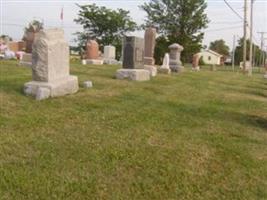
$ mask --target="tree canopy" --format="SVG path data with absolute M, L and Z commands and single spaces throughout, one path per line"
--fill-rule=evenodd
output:
M 230 49 L 229 46 L 227 46 L 225 41 L 221 39 L 219 40 L 215 40 L 215 41 L 210 43 L 209 49 L 210 49 L 220 54 L 225 56 L 229 56 L 230 55 L 229 50 Z
M 41 22 L 37 20 L 34 20 L 30 22 L 27 27 L 24 28 L 24 32 L 26 33 L 27 32 L 38 32 L 44 28 L 44 26 L 43 22 Z
M 84 47 L 87 39 L 96 39 L 100 45 L 104 46 L 105 45 L 114 45 L 117 51 L 117 55 L 121 53 L 121 48 L 122 38 L 126 33 L 131 32 L 136 30 L 137 24 L 133 21 L 129 15 L 129 11 L 121 9 L 114 10 L 103 7 L 99 7 L 93 4 L 88 5 L 78 5 L 80 9 L 78 14 L 78 18 L 73 21 L 83 26 L 83 32 L 77 32 L 78 38 L 78 42 L 80 47 Z
M 203 0 L 152 0 L 148 3 L 145 3 L 140 6 L 147 14 L 146 20 L 144 26 L 153 26 L 157 28 L 160 35 L 165 38 L 166 42 L 161 42 L 160 45 L 165 44 L 169 45 L 172 43 L 178 43 L 184 46 L 185 49 L 182 54 L 182 59 L 185 61 L 190 61 L 193 54 L 197 52 L 201 49 L 201 44 L 204 36 L 203 29 L 206 28 L 209 21 L 205 10 L 207 7 L 207 3 Z M 157 49 L 164 49 L 162 48 L 156 48 Z M 162 57 L 165 55 L 159 55 Z
M 260 66 L 262 64 L 263 60 L 262 54 L 264 53 L 266 57 L 267 55 L 267 53 L 261 50 L 259 46 L 255 44 L 254 43 L 253 48 L 254 62 L 255 66 Z M 238 42 L 238 46 L 236 47 L 235 54 L 235 64 L 239 65 L 241 61 L 242 63 L 243 61 L 243 54 L 244 40 L 242 37 Z M 245 59 L 249 60 L 249 54 L 250 44 L 250 40 L 246 40 L 247 44 L 247 58 Z

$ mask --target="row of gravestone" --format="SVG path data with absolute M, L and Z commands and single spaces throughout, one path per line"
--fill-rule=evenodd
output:
M 24 84 L 24 94 L 33 96 L 38 100 L 70 94 L 77 92 L 79 88 L 78 83 L 78 78 L 69 74 L 69 48 L 68 44 L 64 38 L 64 31 L 61 29 L 50 29 L 46 30 L 41 30 L 36 36 L 32 48 L 32 81 Z M 154 65 L 154 58 L 153 58 L 155 43 L 156 31 L 152 28 L 146 29 L 145 40 L 137 37 L 125 37 L 123 41 L 123 58 L 122 69 L 117 70 L 116 77 L 118 79 L 128 79 L 138 81 L 143 81 L 150 80 L 151 77 L 157 75 L 157 69 Z M 180 59 L 180 54 L 183 49 L 183 47 L 178 44 L 174 44 L 170 46 L 170 54 L 166 54 L 165 56 L 163 65 L 159 68 L 159 72 L 165 73 L 176 72 L 181 72 L 183 69 Z M 87 51 L 87 56 L 88 60 L 97 60 L 98 56 L 98 51 Z M 91 41 L 89 47 L 93 48 L 98 44 Z M 113 56 L 105 56 L 108 57 L 113 59 Z M 115 53 L 115 49 L 111 50 Z

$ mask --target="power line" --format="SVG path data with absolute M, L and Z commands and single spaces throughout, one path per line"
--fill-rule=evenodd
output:
M 205 32 L 212 32 L 225 30 L 229 30 L 237 28 L 242 28 L 242 25 L 238 26 L 226 27 L 223 28 L 217 29 L 215 29 L 208 30 Z
M 239 17 L 242 21 L 244 20 L 242 16 L 229 4 L 226 0 L 224 0 L 225 4 Z

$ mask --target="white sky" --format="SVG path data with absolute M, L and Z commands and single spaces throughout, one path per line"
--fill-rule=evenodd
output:
M 43 20 L 45 24 L 45 27 L 60 27 L 61 25 L 60 14 L 62 6 L 64 6 L 64 28 L 66 37 L 69 42 L 72 43 L 75 36 L 72 34 L 83 29 L 73 21 L 77 16 L 78 8 L 75 4 L 77 3 L 82 4 L 95 3 L 100 6 L 104 6 L 115 9 L 120 8 L 130 11 L 130 16 L 139 24 L 144 23 L 145 13 L 137 7 L 147 1 L 149 0 L 94 0 L 88 1 L 76 0 L 77 1 L 66 0 L 0 0 L 1 14 L 1 34 L 6 34 L 11 36 L 15 40 L 20 40 L 23 35 L 23 29 L 31 20 L 36 19 Z M 211 22 L 210 22 L 209 26 L 205 31 L 205 37 L 203 44 L 207 45 L 212 41 L 219 39 L 224 39 L 230 47 L 232 47 L 233 39 L 233 35 L 237 35 L 241 37 L 243 33 L 242 22 L 226 5 L 222 0 L 207 0 L 208 4 L 207 14 Z M 254 35 L 257 43 L 260 44 L 260 35 L 256 33 L 259 31 L 267 31 L 267 0 L 256 0 L 255 5 L 254 17 L 255 31 Z M 244 0 L 228 0 L 234 9 L 243 17 L 243 6 Z M 143 32 L 136 32 L 135 35 L 139 36 L 143 36 Z

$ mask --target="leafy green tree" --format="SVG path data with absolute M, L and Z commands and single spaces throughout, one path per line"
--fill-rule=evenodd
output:
M 117 53 L 117 58 L 120 57 L 121 52 L 122 38 L 126 33 L 134 31 L 137 29 L 137 24 L 133 21 L 129 15 L 129 11 L 121 9 L 114 10 L 103 7 L 99 7 L 94 4 L 88 5 L 77 5 L 80 9 L 78 14 L 78 18 L 73 21 L 83 26 L 83 32 L 76 33 L 78 37 L 77 40 L 79 47 L 84 49 L 87 39 L 96 39 L 99 44 L 102 47 L 106 45 L 115 45 Z
M 156 41 L 155 52 L 154 50 L 155 63 L 158 65 L 162 64 L 163 60 L 163 56 L 164 56 L 167 51 L 168 53 L 168 46 L 169 42 L 167 40 L 164 36 L 161 36 L 157 38 Z
M 26 28 L 25 26 L 23 39 L 26 43 L 26 47 L 25 51 L 28 53 L 31 53 L 32 51 L 32 47 L 34 40 L 36 32 L 37 33 L 41 30 L 43 29 L 44 24 L 41 22 L 37 20 L 33 20 L 33 21 L 29 23 L 27 27 Z
M 235 54 L 235 64 L 238 65 L 241 63 L 239 62 L 243 62 L 243 54 L 244 40 L 242 37 L 238 42 L 238 46 L 236 47 Z M 266 52 L 263 52 L 258 45 L 254 44 L 253 46 L 254 46 L 253 52 L 254 58 L 255 66 L 260 66 L 262 62 L 262 53 L 263 53 L 267 56 Z M 245 59 L 249 60 L 250 41 L 251 40 L 247 40 L 247 58 Z
M 150 3 L 145 3 L 140 6 L 147 14 L 146 21 L 144 26 L 153 26 L 157 28 L 160 35 L 164 36 L 167 42 L 165 45 L 167 46 L 173 43 L 178 43 L 185 47 L 182 53 L 182 60 L 189 62 L 193 54 L 198 52 L 201 48 L 201 44 L 204 36 L 203 29 L 206 28 L 209 21 L 205 10 L 207 7 L 207 3 L 203 0 L 150 0 Z M 164 53 L 159 56 L 163 57 Z M 157 57 L 156 60 L 160 60 Z
M 230 55 L 229 50 L 229 46 L 226 45 L 225 41 L 221 39 L 222 40 L 215 40 L 215 41 L 210 43 L 209 49 L 210 49 L 220 54 L 225 56 L 229 56 Z
M 9 36 L 4 34 L 0 36 L 0 39 L 6 41 L 12 41 L 13 39 Z
M 41 22 L 37 20 L 34 20 L 30 22 L 24 29 L 24 33 L 27 34 L 29 32 L 38 32 L 44 28 L 44 26 L 43 22 Z

